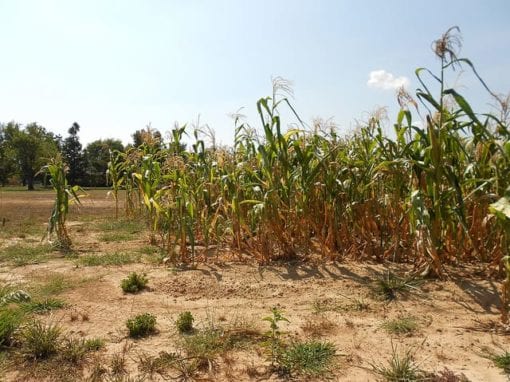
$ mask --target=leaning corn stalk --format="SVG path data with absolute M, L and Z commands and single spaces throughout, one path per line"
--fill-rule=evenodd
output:
M 60 154 L 50 160 L 49 164 L 43 167 L 40 172 L 46 173 L 50 178 L 50 182 L 55 192 L 55 201 L 49 221 L 46 235 L 50 241 L 54 233 L 57 237 L 57 241 L 54 243 L 56 247 L 67 252 L 71 247 L 71 241 L 66 226 L 66 218 L 71 204 L 76 203 L 80 204 L 80 197 L 84 195 L 78 193 L 83 190 L 78 186 L 70 186 L 67 182 L 66 176 L 68 168 L 63 161 Z

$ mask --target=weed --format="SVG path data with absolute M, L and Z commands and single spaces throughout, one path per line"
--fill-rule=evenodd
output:
M 418 284 L 419 286 L 419 281 L 413 278 L 403 278 L 399 277 L 388 271 L 384 276 L 376 280 L 375 289 L 376 294 L 386 300 L 390 301 L 396 299 L 398 294 L 402 294 L 407 292 L 411 290 L 416 290 Z
M 371 365 L 374 373 L 378 375 L 388 382 L 415 381 L 422 380 L 424 374 L 414 362 L 412 350 L 407 349 L 401 354 L 398 353 L 396 347 L 392 345 L 392 351 L 391 358 L 387 365 L 377 365 L 373 364 Z
M 22 319 L 22 314 L 18 310 L 10 309 L 0 309 L 0 347 L 5 346 L 11 345 L 15 331 L 17 330 L 21 323 Z
M 89 369 L 91 370 L 89 375 L 87 379 L 86 377 L 86 382 L 102 382 L 104 381 L 104 377 L 108 372 L 107 368 L 102 364 L 100 360 L 97 357 L 93 359 L 91 368 Z
M 10 291 L 4 288 L 0 292 L 0 307 L 13 303 L 18 304 L 16 303 L 21 303 L 26 302 L 31 300 L 31 295 L 26 292 L 22 290 L 10 290 Z
M 53 274 L 51 275 L 45 276 L 45 279 L 43 283 L 34 288 L 34 292 L 43 296 L 49 296 L 61 293 L 71 288 L 73 285 L 72 281 L 60 274 Z
M 153 314 L 145 313 L 136 316 L 133 318 L 127 320 L 126 325 L 129 331 L 129 336 L 135 338 L 144 337 L 149 335 L 155 333 L 156 329 L 156 318 Z
M 135 250 L 141 254 L 146 255 L 151 255 L 160 254 L 165 255 L 165 253 L 159 248 L 155 246 L 149 245 L 145 245 Z
M 330 342 L 310 341 L 306 342 L 301 342 L 293 344 L 286 349 L 283 353 L 281 362 L 283 366 L 290 374 L 294 372 L 298 374 L 317 377 L 330 371 L 332 363 L 336 350 L 334 345 Z
M 0 262 L 7 262 L 15 266 L 22 266 L 41 263 L 46 261 L 49 259 L 48 255 L 52 252 L 53 248 L 49 245 L 39 245 L 35 246 L 17 245 L 13 245 L 2 249 L 0 252 Z
M 104 266 L 113 265 L 117 266 L 129 264 L 139 262 L 141 258 L 140 254 L 129 253 L 125 252 L 114 252 L 109 254 L 101 255 L 89 255 L 81 257 L 79 261 L 82 265 L 89 266 Z
M 362 297 L 351 298 L 351 297 L 344 296 L 350 303 L 341 303 L 329 298 L 327 299 L 317 299 L 313 301 L 312 305 L 312 309 L 313 313 L 317 314 L 330 311 L 335 312 L 357 311 L 360 312 L 369 310 L 369 303 L 365 301 Z
M 173 353 L 164 352 L 160 352 L 157 357 L 145 355 L 139 355 L 138 370 L 142 373 L 147 376 L 152 380 L 155 374 L 159 374 L 163 377 L 165 377 L 168 371 L 168 369 L 175 365 L 176 362 L 179 358 L 177 354 Z
M 410 334 L 418 329 L 418 324 L 415 318 L 411 317 L 404 317 L 386 321 L 382 325 L 383 328 L 390 333 L 399 335 L 406 334 Z
M 126 373 L 126 363 L 125 352 L 124 351 L 117 353 L 113 354 L 110 360 L 110 365 L 109 363 L 111 373 L 113 376 L 117 376 L 122 375 Z
M 313 337 L 320 337 L 330 333 L 338 326 L 326 317 L 322 316 L 313 315 L 312 317 L 308 317 L 305 321 L 301 328 L 306 335 Z
M 85 357 L 88 350 L 83 339 L 79 339 L 74 337 L 69 337 L 71 338 L 66 338 L 62 341 L 62 345 L 60 349 L 59 354 L 62 360 L 69 363 L 74 364 L 79 364 Z
M 66 306 L 65 302 L 59 299 L 50 298 L 40 301 L 33 301 L 25 303 L 22 306 L 23 310 L 28 313 L 33 313 L 42 314 L 47 313 L 53 310 L 60 309 Z
M 138 274 L 135 272 L 131 272 L 129 276 L 121 281 L 121 286 L 122 290 L 126 293 L 136 293 L 146 288 L 148 281 L 148 279 L 145 274 Z
M 121 232 L 117 232 L 113 231 L 111 232 L 107 232 L 100 235 L 98 239 L 102 242 L 118 242 L 127 241 L 132 239 L 132 235 L 131 233 Z
M 124 220 L 110 220 L 102 222 L 97 225 L 98 230 L 105 232 L 121 232 L 130 234 L 141 233 L 144 229 L 143 223 L 136 220 Z
M 225 349 L 225 342 L 221 330 L 209 328 L 204 330 L 200 331 L 193 335 L 184 337 L 183 340 L 182 345 L 188 356 L 203 361 L 209 365 L 213 362 L 216 357 Z
M 280 322 L 289 322 L 289 320 L 284 316 L 282 311 L 278 307 L 273 307 L 271 311 L 271 316 L 268 316 L 262 319 L 270 323 L 270 330 L 266 334 L 267 340 L 266 345 L 269 346 L 271 363 L 272 367 L 275 367 L 275 365 L 280 363 L 281 359 L 282 349 L 282 334 L 279 327 Z
M 423 380 L 427 382 L 469 382 L 469 379 L 463 374 L 458 374 L 446 368 L 440 372 L 434 373 L 427 373 Z
M 26 357 L 35 360 L 47 358 L 57 352 L 61 344 L 61 338 L 62 330 L 55 324 L 46 325 L 38 320 L 30 324 L 23 330 L 21 338 L 22 346 L 22 351 Z
M 193 330 L 193 324 L 194 318 L 191 312 L 187 311 L 179 314 L 178 318 L 176 322 L 176 326 L 179 333 L 191 333 Z
M 91 339 L 86 339 L 84 342 L 84 346 L 87 350 L 88 351 L 97 351 L 101 349 L 105 346 L 105 340 L 100 338 L 89 338 Z
M 496 366 L 504 371 L 505 374 L 509 374 L 510 376 L 510 352 L 504 352 L 504 353 L 497 355 L 493 355 L 490 357 Z

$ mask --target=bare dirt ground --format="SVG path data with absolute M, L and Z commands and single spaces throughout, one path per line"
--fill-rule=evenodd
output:
M 451 270 L 447 281 L 429 280 L 388 302 L 374 294 L 374 283 L 390 270 L 403 275 L 412 268 L 408 266 L 343 262 L 292 264 L 265 266 L 236 262 L 224 255 L 192 268 L 166 266 L 150 259 L 157 256 L 147 244 L 145 232 L 134 229 L 126 230 L 124 236 L 105 236 L 104 226 L 113 220 L 113 201 L 106 198 L 106 191 L 92 191 L 79 211 L 74 209 L 69 217 L 71 237 L 75 245 L 75 256 L 67 257 L 53 251 L 41 260 L 19 266 L 2 256 L 12 246 L 37 246 L 52 204 L 50 192 L 32 192 L 3 192 L 0 208 L 0 221 L 4 216 L 7 220 L 0 237 L 0 281 L 23 287 L 59 280 L 64 285 L 57 294 L 68 305 L 35 318 L 61 325 L 67 336 L 105 339 L 105 346 L 83 368 L 83 376 L 64 376 L 54 370 L 36 367 L 13 356 L 4 365 L 3 378 L 7 381 L 48 380 L 84 380 L 99 363 L 108 369 L 119 355 L 125 359 L 124 375 L 139 376 L 141 380 L 165 380 L 159 373 L 149 374 L 140 369 L 141 359 L 148 355 L 157 356 L 160 351 L 178 352 L 182 338 L 175 329 L 175 320 L 182 311 L 192 311 L 196 328 L 218 327 L 242 329 L 262 338 L 269 327 L 263 318 L 269 315 L 272 307 L 279 307 L 290 322 L 279 323 L 285 339 L 291 341 L 315 338 L 331 342 L 337 347 L 334 363 L 326 378 L 339 381 L 373 381 L 382 379 L 373 370 L 373 365 L 386 365 L 394 349 L 398 352 L 410 351 L 418 367 L 435 373 L 446 368 L 473 381 L 504 381 L 508 378 L 486 357 L 490 352 L 501 353 L 509 349 L 510 337 L 503 331 L 497 330 L 500 282 L 484 278 L 481 270 L 472 266 Z M 258 339 L 224 353 L 193 378 L 216 381 L 229 380 L 241 381 L 276 380 L 287 378 L 270 372 L 267 350 Z M 156 315 L 158 334 L 135 340 L 127 337 L 126 320 L 134 315 L 147 312 Z M 132 271 L 145 272 L 149 280 L 149 289 L 138 294 L 124 294 L 118 285 Z M 127 253 L 140 255 L 132 264 L 91 266 L 81 259 L 112 253 Z M 383 324 L 389 320 L 410 316 L 417 327 L 407 334 L 389 333 Z M 187 380 L 185 376 L 177 374 L 176 379 Z M 313 377 L 300 377 L 307 380 L 318 379 Z

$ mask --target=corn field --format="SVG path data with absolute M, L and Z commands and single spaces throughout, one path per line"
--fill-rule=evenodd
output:
M 443 276 L 444 265 L 476 261 L 501 266 L 503 258 L 509 254 L 508 221 L 509 214 L 507 191 L 510 179 L 509 100 L 492 93 L 468 59 L 459 58 L 460 42 L 457 28 L 452 28 L 433 43 L 439 64 L 437 69 L 420 68 L 415 71 L 419 86 L 414 95 L 401 88 L 398 95 L 400 110 L 393 126 L 395 134 L 385 134 L 381 120 L 376 114 L 349 136 L 342 137 L 331 124 L 317 121 L 310 128 L 300 119 L 290 100 L 291 90 L 287 82 L 279 78 L 273 81 L 273 94 L 256 102 L 261 128 L 253 128 L 239 115 L 235 116 L 235 140 L 232 148 L 217 148 L 210 131 L 199 127 L 175 127 L 167 144 L 155 139 L 148 128 L 143 145 L 124 153 L 112 153 L 109 173 L 116 201 L 119 188 L 126 189 L 125 213 L 129 218 L 144 217 L 150 229 L 150 241 L 165 248 L 171 261 L 188 263 L 204 260 L 207 254 L 225 250 L 266 263 L 277 260 L 304 259 L 318 254 L 325 259 L 369 259 L 414 263 L 417 274 Z M 473 75 L 499 106 L 499 113 L 477 113 L 457 90 L 447 86 L 447 77 L 460 68 Z M 280 112 L 286 109 L 294 118 L 292 128 L 284 128 Z M 195 141 L 185 149 L 184 139 L 189 133 Z

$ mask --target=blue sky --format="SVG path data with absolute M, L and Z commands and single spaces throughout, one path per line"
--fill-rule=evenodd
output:
M 233 123 L 228 115 L 242 107 L 252 125 L 257 126 L 256 100 L 271 93 L 271 77 L 281 76 L 292 81 L 295 95 L 294 104 L 305 122 L 317 117 L 333 118 L 344 132 L 353 129 L 356 122 L 378 106 L 388 106 L 390 120 L 394 120 L 397 109 L 393 84 L 406 83 L 411 91 L 418 87 L 413 71 L 422 65 L 437 70 L 438 62 L 431 51 L 431 42 L 450 26 L 459 25 L 463 38 L 462 55 L 470 58 L 495 93 L 508 93 L 510 89 L 510 2 L 506 0 L 494 1 L 361 1 L 214 0 L 148 1 L 110 0 L 57 1 L 0 0 L 0 123 L 15 120 L 22 123 L 35 121 L 62 136 L 75 120 L 81 125 L 80 139 L 85 143 L 99 138 L 116 137 L 127 143 L 132 133 L 150 123 L 162 132 L 170 130 L 176 120 L 181 124 L 193 122 L 198 116 L 215 130 L 219 141 L 229 145 L 233 136 Z M 448 79 L 482 111 L 487 111 L 490 100 L 468 72 L 458 73 Z

